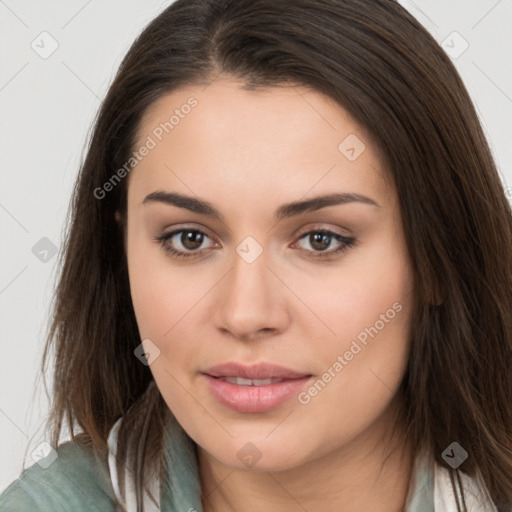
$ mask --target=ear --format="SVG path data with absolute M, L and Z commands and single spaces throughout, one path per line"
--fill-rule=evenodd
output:
M 119 224 L 121 220 L 121 216 L 118 210 L 117 212 L 116 210 L 115 215 L 115 219 L 118 224 Z

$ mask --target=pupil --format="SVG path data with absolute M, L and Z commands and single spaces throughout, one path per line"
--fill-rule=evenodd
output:
M 312 237 L 312 242 L 310 238 L 310 240 L 312 247 L 316 249 L 321 250 L 328 248 L 330 239 L 330 234 L 316 233 L 309 236 Z
M 196 249 L 201 246 L 203 237 L 202 233 L 191 231 L 183 232 L 181 237 L 181 241 L 184 247 L 190 250 Z

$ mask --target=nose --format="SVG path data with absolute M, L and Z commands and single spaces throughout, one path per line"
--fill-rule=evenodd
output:
M 285 331 L 290 321 L 288 306 L 289 298 L 286 293 L 286 288 L 268 267 L 267 253 L 264 251 L 256 260 L 249 263 L 235 253 L 233 259 L 233 266 L 217 288 L 216 306 L 213 319 L 217 328 L 239 340 L 247 341 L 275 335 Z

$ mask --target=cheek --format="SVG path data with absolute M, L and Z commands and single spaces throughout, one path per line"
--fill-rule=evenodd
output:
M 139 243 L 132 239 L 132 243 L 128 245 L 128 265 L 132 300 L 141 340 L 150 339 L 158 349 L 158 355 L 150 365 L 150 370 L 167 405 L 174 412 L 180 411 L 186 415 L 193 412 L 193 402 L 184 390 L 189 386 L 185 372 L 194 365 L 200 345 L 193 342 L 200 337 L 186 335 L 188 316 L 194 312 L 193 307 L 207 290 L 200 290 L 190 286 L 190 278 L 183 269 L 172 269 L 166 259 L 147 244 Z
M 218 280 L 218 275 L 206 266 L 200 270 L 172 263 L 157 242 L 147 241 L 141 236 L 129 236 L 127 246 L 128 268 L 132 301 L 141 339 L 149 339 L 158 347 L 159 357 L 152 363 L 150 368 L 158 385 L 162 384 L 164 389 L 173 390 L 188 378 L 185 373 L 196 368 L 198 363 L 198 355 L 204 350 L 204 340 L 210 338 L 204 330 L 208 324 L 210 311 L 204 305 L 204 299 Z M 174 390 L 170 395 L 175 396 Z
M 305 392 L 302 403 L 312 404 L 319 414 L 327 414 L 342 421 L 347 410 L 360 420 L 379 414 L 395 394 L 399 386 L 406 368 L 409 351 L 410 320 L 412 311 L 412 273 L 405 246 L 390 245 L 394 237 L 385 237 L 375 243 L 375 248 L 362 251 L 352 260 L 347 259 L 337 275 L 322 287 L 322 293 L 310 294 L 314 287 L 309 286 L 308 300 L 316 304 L 322 319 L 334 333 L 324 335 L 317 346 L 316 356 L 319 360 L 319 376 L 321 381 Z M 302 293 L 308 293 L 305 287 Z
M 185 315 L 200 291 L 191 286 L 191 276 L 185 267 L 173 266 L 158 242 L 151 239 L 150 235 L 135 221 L 128 228 L 127 250 L 128 268 L 131 295 L 135 313 L 141 336 L 156 340 L 164 338 L 178 320 Z
M 332 354 L 342 354 L 351 347 L 353 340 L 358 339 L 363 345 L 370 340 L 379 340 L 379 345 L 388 344 L 391 349 L 407 344 L 412 302 L 413 281 L 411 267 L 405 244 L 393 233 L 384 233 L 373 236 L 362 244 L 357 250 L 341 259 L 338 265 L 321 269 L 306 276 L 287 275 L 287 280 L 294 283 L 294 290 L 317 315 L 323 325 L 316 321 L 320 330 L 316 330 L 316 337 L 323 341 L 317 345 L 319 353 L 332 358 Z M 302 321 L 297 317 L 297 324 Z

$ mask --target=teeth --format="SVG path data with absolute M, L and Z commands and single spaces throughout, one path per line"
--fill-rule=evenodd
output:
M 240 377 L 219 377 L 220 379 L 233 384 L 247 386 L 259 386 L 268 385 L 280 382 L 284 379 L 271 378 L 265 379 L 248 379 Z

